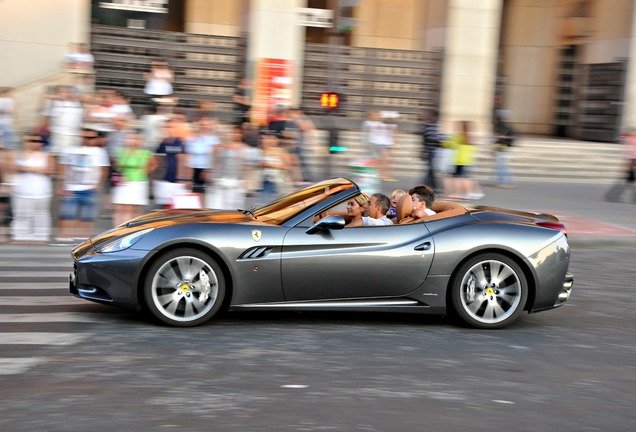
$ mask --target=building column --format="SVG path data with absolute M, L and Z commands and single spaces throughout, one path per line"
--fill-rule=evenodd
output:
M 306 6 L 306 0 L 252 0 L 249 11 L 249 34 L 247 60 L 248 75 L 252 79 L 252 121 L 260 124 L 264 124 L 271 109 L 278 105 L 298 105 L 301 99 L 302 73 L 304 55 L 305 27 L 298 25 L 298 8 Z
M 503 5 L 503 0 L 448 0 L 446 44 L 443 71 L 440 115 L 446 131 L 455 133 L 456 129 L 454 122 L 464 120 L 473 122 L 472 131 L 480 135 L 490 134 L 496 79 L 500 29 L 500 23 Z
M 636 1 L 634 1 L 634 5 L 632 7 L 632 21 L 631 30 L 629 51 L 625 83 L 624 100 L 623 113 L 621 123 L 621 130 L 632 129 L 636 129 Z

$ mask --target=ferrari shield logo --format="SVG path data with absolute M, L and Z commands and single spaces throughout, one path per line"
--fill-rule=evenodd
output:
M 262 235 L 261 231 L 259 230 L 252 230 L 252 237 L 255 241 L 259 241 L 261 239 Z

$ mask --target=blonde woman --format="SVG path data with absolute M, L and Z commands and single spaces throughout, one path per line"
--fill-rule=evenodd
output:
M 369 202 L 369 196 L 365 193 L 361 193 L 358 195 L 348 200 L 346 204 L 347 214 L 352 220 L 346 225 L 347 227 L 358 226 L 362 226 L 362 218 L 365 212 L 367 206 Z

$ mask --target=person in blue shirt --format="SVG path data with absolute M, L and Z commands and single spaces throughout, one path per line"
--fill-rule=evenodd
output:
M 161 180 L 153 182 L 154 195 L 156 203 L 162 205 L 169 205 L 172 197 L 176 195 L 188 193 L 187 185 L 189 180 L 182 176 L 185 153 L 185 149 L 183 141 L 176 135 L 176 129 L 174 126 L 174 121 L 171 119 L 164 124 L 164 138 L 154 152 L 159 155 L 164 155 L 163 159 L 164 161 L 163 165 L 165 172 Z

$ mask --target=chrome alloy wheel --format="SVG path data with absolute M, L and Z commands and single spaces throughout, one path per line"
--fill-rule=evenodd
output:
M 158 312 L 170 321 L 185 323 L 193 322 L 203 317 L 214 307 L 217 302 L 219 282 L 215 270 L 203 259 L 193 256 L 176 256 L 164 262 L 154 274 L 151 284 L 151 292 L 152 302 Z
M 497 328 L 507 324 L 516 318 L 524 305 L 527 292 L 525 277 L 519 268 L 507 258 L 497 259 L 493 257 L 483 258 L 468 264 L 468 268 L 464 272 L 459 288 L 459 298 L 460 315 L 464 316 L 469 323 L 477 327 L 488 328 Z

